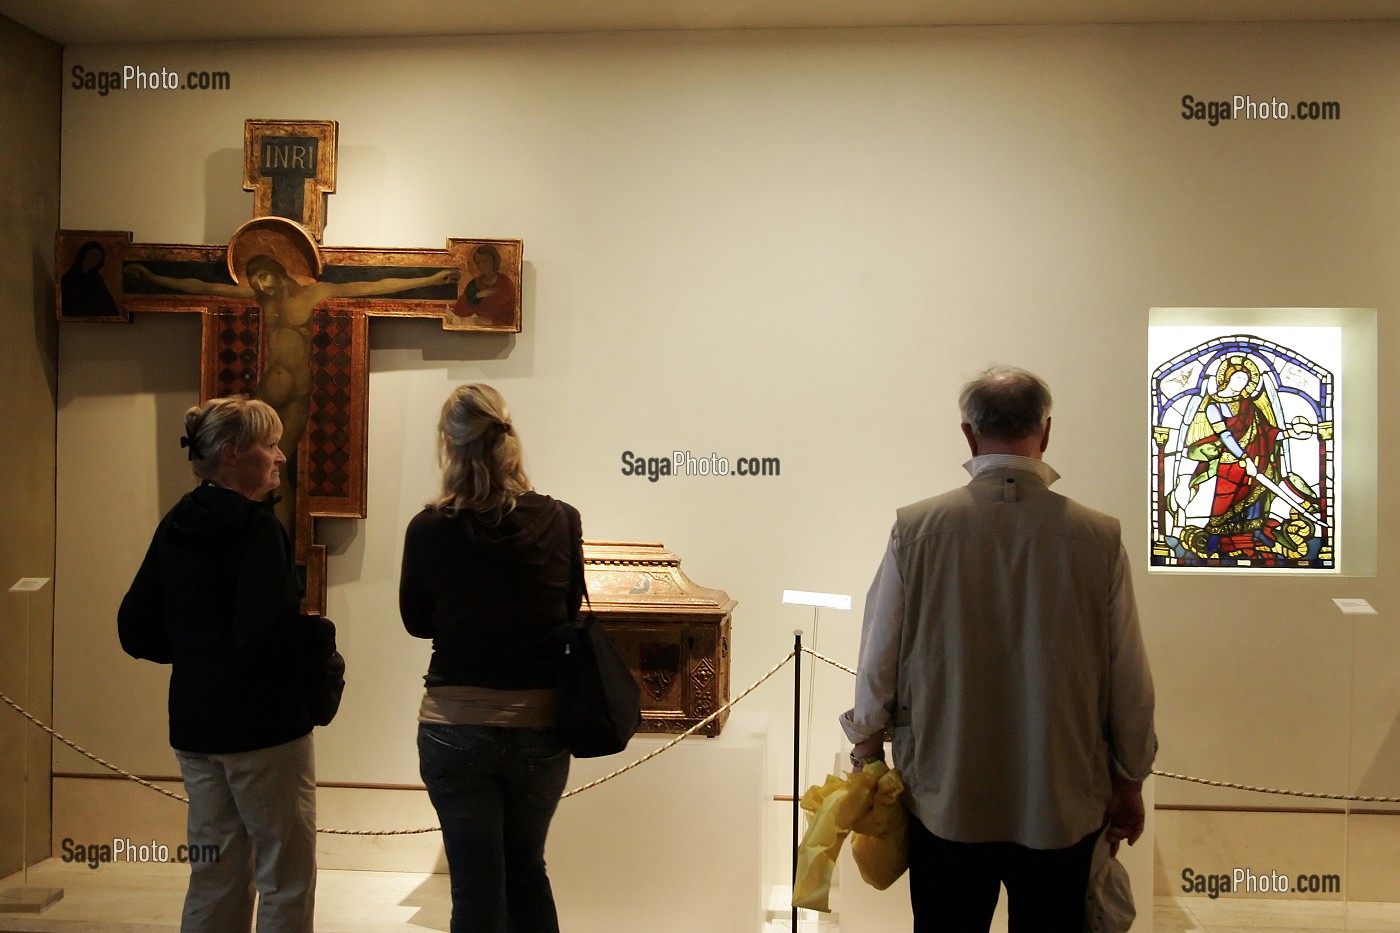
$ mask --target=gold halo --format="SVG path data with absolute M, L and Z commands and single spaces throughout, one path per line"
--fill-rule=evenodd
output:
M 1239 365 L 1249 374 L 1249 380 L 1239 393 L 1241 397 L 1254 397 L 1259 390 L 1261 378 L 1260 371 L 1256 363 L 1249 355 L 1242 353 L 1230 353 L 1221 359 L 1212 372 L 1217 394 L 1223 388 L 1220 378 L 1221 371 L 1228 365 L 1232 363 Z
M 297 222 L 282 217 L 261 217 L 246 222 L 234 232 L 227 247 L 226 262 L 229 274 L 239 285 L 247 285 L 245 270 L 248 262 L 256 256 L 266 256 L 280 263 L 292 279 L 302 285 L 308 285 L 318 280 L 323 272 L 323 264 L 318 245 L 309 231 Z

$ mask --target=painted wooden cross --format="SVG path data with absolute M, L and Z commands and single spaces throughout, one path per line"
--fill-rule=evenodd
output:
M 182 312 L 202 314 L 200 399 L 245 393 L 271 403 L 283 421 L 282 449 L 293 469 L 285 470 L 278 512 L 306 574 L 306 612 L 325 611 L 325 547 L 314 544 L 314 518 L 366 516 L 369 317 L 437 317 L 445 330 L 519 333 L 521 326 L 520 283 L 523 243 L 519 240 L 449 238 L 444 250 L 322 248 L 327 196 L 335 190 L 338 125 L 333 121 L 245 121 L 244 189 L 254 191 L 254 218 L 235 231 L 226 246 L 133 243 L 130 231 L 60 230 L 57 246 L 57 311 L 60 321 L 129 321 L 132 312 Z

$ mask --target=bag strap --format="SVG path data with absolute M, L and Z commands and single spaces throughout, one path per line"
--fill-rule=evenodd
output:
M 575 517 L 576 513 L 571 509 L 566 508 L 566 521 L 569 532 L 569 542 L 573 553 L 571 573 L 571 586 L 566 605 L 568 621 L 571 625 L 576 622 L 581 610 L 581 602 L 586 601 L 591 612 L 591 600 L 588 593 L 583 559 L 581 522 Z M 581 594 L 581 600 L 575 598 L 577 594 Z M 579 543 L 575 549 L 574 545 L 576 539 Z

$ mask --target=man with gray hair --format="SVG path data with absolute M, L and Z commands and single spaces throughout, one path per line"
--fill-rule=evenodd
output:
M 1104 827 L 1111 847 L 1138 840 L 1146 819 L 1140 790 L 1156 753 L 1152 688 L 1118 521 L 1048 490 L 1059 475 L 1041 459 L 1050 435 L 1051 394 L 1043 381 L 1025 370 L 996 367 L 967 383 L 960 396 L 963 433 L 972 452 L 967 486 L 899 509 L 887 550 L 867 597 L 854 708 L 841 716 L 856 768 L 883 757 L 883 733 L 893 727 L 895 760 L 908 787 L 910 884 L 916 931 L 988 931 L 1003 882 L 1008 889 L 1011 933 L 1081 931 L 1091 855 Z

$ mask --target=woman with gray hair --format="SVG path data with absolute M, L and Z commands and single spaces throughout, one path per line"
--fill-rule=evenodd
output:
M 444 491 L 410 522 L 406 534 L 400 588 L 400 612 L 408 633 L 434 642 L 419 717 L 420 772 L 440 820 L 451 880 L 453 933 L 557 933 L 559 926 L 544 860 L 545 837 L 568 774 L 569 754 L 556 729 L 556 666 L 562 647 L 560 631 L 582 600 L 580 514 L 571 506 L 533 491 L 523 468 L 520 442 L 502 396 L 487 384 L 459 386 L 445 402 L 438 427 Z
M 318 720 L 309 686 L 334 653 L 334 627 L 326 620 L 300 614 L 298 577 L 285 533 L 266 499 L 278 484 L 285 458 L 278 446 L 283 426 L 267 403 L 243 397 L 216 398 L 188 410 L 182 440 L 200 483 L 165 515 L 118 612 L 121 646 L 130 655 L 172 665 L 169 692 L 169 732 L 190 801 L 188 827 L 191 875 L 182 918 L 182 931 L 246 933 L 252 926 L 256 891 L 258 932 L 295 933 L 312 930 L 316 876 L 314 759 L 311 732 Z

